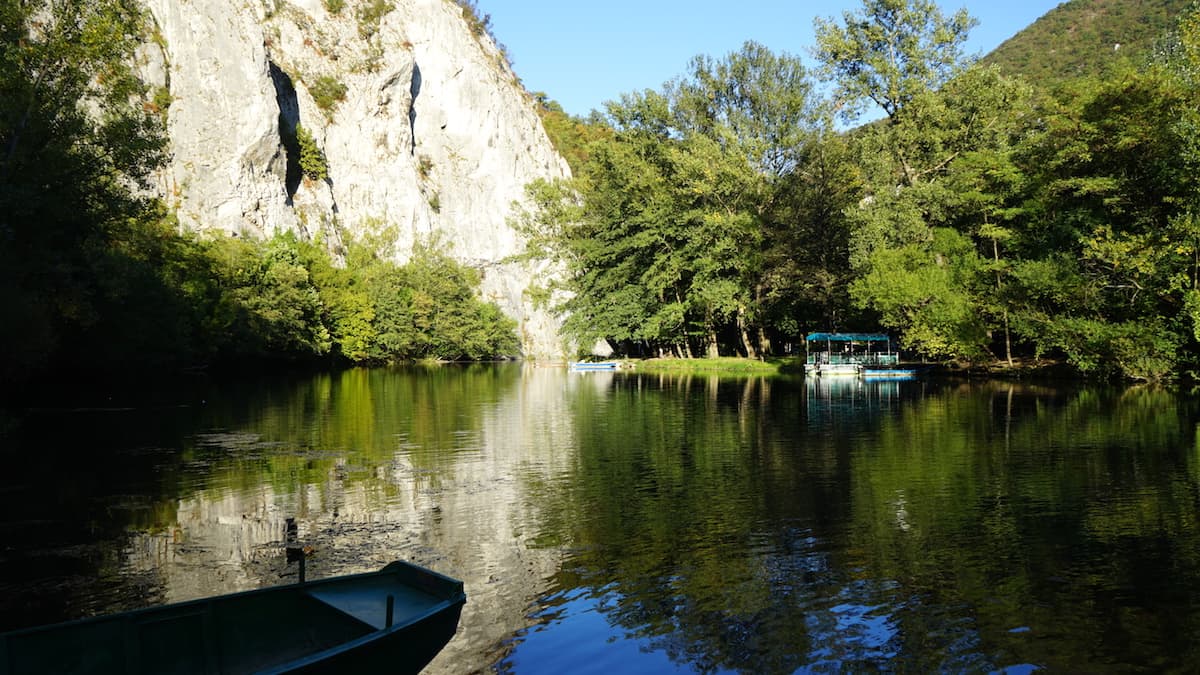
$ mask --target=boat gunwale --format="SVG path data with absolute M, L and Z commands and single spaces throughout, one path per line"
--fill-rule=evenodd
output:
M 167 604 L 149 606 L 126 611 L 87 617 L 0 632 L 0 675 L 10 672 L 10 640 L 82 627 L 109 623 L 125 625 L 163 613 L 186 614 L 191 610 L 198 614 L 211 613 L 213 607 L 228 602 L 286 593 L 302 594 L 318 602 L 324 602 L 308 594 L 311 589 L 329 586 L 348 585 L 368 579 L 394 577 L 398 583 L 416 588 L 438 601 L 423 611 L 407 617 L 389 627 L 377 628 L 331 605 L 327 606 L 370 630 L 362 635 L 323 650 L 292 659 L 256 672 L 269 673 L 285 672 L 313 665 L 393 635 L 429 619 L 455 606 L 465 604 L 466 596 L 463 582 L 435 571 L 404 561 L 394 561 L 379 570 L 266 587 Z
M 461 581 L 434 571 L 402 561 L 393 561 L 383 568 L 372 572 L 358 573 L 272 586 L 159 605 L 155 605 L 119 612 L 79 618 L 55 623 L 32 626 L 0 632 L 0 639 L 39 632 L 72 627 L 83 624 L 130 618 L 142 615 L 200 606 L 273 593 L 280 593 L 288 590 L 303 591 L 310 588 L 361 580 L 375 577 L 396 576 L 405 570 L 432 575 L 452 593 L 446 600 L 452 600 L 460 596 L 465 600 L 465 592 Z M 438 593 L 432 592 L 433 597 L 442 597 Z

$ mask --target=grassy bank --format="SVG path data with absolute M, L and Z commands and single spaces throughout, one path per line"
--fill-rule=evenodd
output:
M 636 370 L 644 372 L 744 374 L 765 375 L 802 371 L 801 361 L 797 359 L 774 359 L 762 360 L 737 357 L 681 359 L 661 358 L 631 361 Z

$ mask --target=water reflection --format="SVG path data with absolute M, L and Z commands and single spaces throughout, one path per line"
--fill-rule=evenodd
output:
M 804 380 L 568 372 L 546 368 L 480 367 L 424 370 L 367 370 L 205 385 L 175 393 L 167 405 L 27 413 L 9 442 L 8 469 L 0 480 L 0 615 L 9 627 L 286 582 L 294 577 L 282 554 L 286 518 L 295 518 L 313 576 L 370 570 L 401 557 L 464 579 L 469 597 L 457 637 L 430 667 L 431 672 L 497 671 L 788 672 L 804 669 L 1026 672 L 1036 666 L 1075 671 L 1183 668 L 1194 661 L 1200 622 L 1200 429 L 1194 400 L 1161 390 L 1037 387 L 1025 385 L 817 378 Z

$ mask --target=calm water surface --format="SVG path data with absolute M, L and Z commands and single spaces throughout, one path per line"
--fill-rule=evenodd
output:
M 438 673 L 913 671 L 974 672 L 1110 672 L 1188 670 L 1200 663 L 1200 413 L 1195 398 L 1156 389 L 1054 387 L 1001 383 L 682 377 L 491 366 L 426 370 L 366 370 L 239 382 L 198 381 L 176 389 L 77 397 L 84 407 L 27 409 L 0 418 L 0 630 L 294 581 L 296 569 L 283 561 L 285 518 L 297 519 L 300 539 L 317 549 L 308 564 L 311 577 L 372 570 L 400 557 L 465 580 L 469 599 L 456 636 L 428 670 Z

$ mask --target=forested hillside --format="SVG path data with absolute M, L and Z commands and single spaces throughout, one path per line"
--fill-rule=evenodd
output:
M 1135 62 L 1143 58 L 1174 25 L 1194 0 L 1070 0 L 1063 3 L 1002 44 L 982 59 L 984 65 L 998 65 L 1005 74 L 1022 76 L 1035 85 L 1050 85 L 1080 77 L 1100 75 L 1104 69 L 1123 59 Z
M 566 123 L 548 106 L 560 144 L 575 149 L 576 181 L 532 185 L 531 193 L 542 207 L 523 219 L 532 255 L 555 255 L 570 271 L 567 330 L 584 345 L 603 336 L 630 353 L 696 355 L 780 353 L 811 330 L 887 329 L 918 354 L 968 363 L 1064 360 L 1085 373 L 1155 379 L 1196 371 L 1200 330 L 1200 92 L 1200 17 L 1184 14 L 1156 50 L 1096 77 L 1076 77 L 1051 93 L 997 66 L 972 65 L 960 50 L 974 22 L 964 11 L 947 17 L 929 0 L 865 0 L 859 12 L 817 22 L 817 69 L 753 43 L 722 58 L 696 57 L 683 75 L 659 89 L 631 93 L 608 105 L 602 118 Z M 879 122 L 855 126 L 866 110 L 886 114 Z M 819 80 L 832 84 L 832 97 L 819 95 Z

